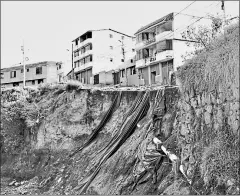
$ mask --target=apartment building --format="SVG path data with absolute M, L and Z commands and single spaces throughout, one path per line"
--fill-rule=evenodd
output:
M 73 43 L 73 50 L 74 72 L 75 78 L 85 84 L 114 84 L 114 71 L 121 63 L 125 62 L 128 58 L 126 51 L 132 51 L 136 49 L 134 49 L 135 37 L 131 36 L 125 34 L 111 29 L 102 29 L 98 30 L 92 30 L 88 31 L 72 41 Z
M 181 33 L 185 30 L 188 25 L 192 25 L 200 18 L 195 18 L 191 16 L 177 13 L 171 13 L 139 29 L 135 34 L 136 38 L 136 66 L 140 80 L 140 85 L 167 84 L 169 83 L 169 77 L 171 72 L 176 71 L 179 66 L 183 65 L 184 61 L 184 55 L 188 52 L 194 51 L 193 43 L 197 41 L 193 40 L 187 40 L 183 39 Z M 206 21 L 204 18 L 204 22 L 206 25 Z
M 61 79 L 62 74 L 61 69 L 62 69 L 61 62 L 60 63 L 51 61 L 47 61 L 43 62 L 40 62 L 32 64 L 29 64 L 25 65 L 25 76 L 26 86 L 36 86 L 43 83 L 52 83 L 59 82 Z M 6 88 L 18 86 L 23 86 L 23 79 L 24 75 L 23 70 L 23 65 L 19 65 L 21 66 L 17 66 L 6 68 L 1 69 L 1 87 L 6 87 Z

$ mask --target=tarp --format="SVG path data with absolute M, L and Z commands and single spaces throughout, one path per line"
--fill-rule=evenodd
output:
M 93 168 L 97 167 L 93 173 L 92 173 L 82 181 L 82 185 L 78 188 L 82 189 L 80 190 L 80 194 L 82 194 L 86 191 L 88 187 L 100 170 L 102 165 L 103 164 L 114 154 L 129 137 L 134 131 L 136 127 L 138 122 L 146 115 L 150 106 L 150 92 L 148 91 L 143 95 L 141 95 L 137 96 L 135 102 L 125 117 L 126 119 L 123 123 L 118 132 L 118 133 L 115 134 L 113 138 L 108 144 L 102 151 L 103 154 L 99 161 Z
M 95 139 L 98 134 L 103 128 L 109 120 L 116 109 L 117 107 L 118 109 L 121 99 L 122 93 L 120 90 L 115 96 L 113 101 L 107 112 L 104 115 L 102 119 L 98 125 L 92 132 L 92 133 L 89 138 L 87 142 L 82 146 L 78 148 L 71 154 L 70 153 L 70 157 L 71 157 L 75 154 L 83 149 L 87 146 Z

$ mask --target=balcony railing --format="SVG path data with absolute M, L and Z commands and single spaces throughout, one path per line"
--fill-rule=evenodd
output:
M 147 40 L 144 41 L 144 45 L 147 45 L 156 41 L 156 38 L 154 37 L 152 38 L 151 38 Z

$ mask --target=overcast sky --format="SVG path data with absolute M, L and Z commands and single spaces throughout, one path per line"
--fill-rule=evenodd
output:
M 66 61 L 66 59 L 71 59 L 71 54 L 65 49 L 71 49 L 71 41 L 86 31 L 93 29 L 110 28 L 127 34 L 132 35 L 141 27 L 151 22 L 172 12 L 178 12 L 194 1 L 117 1 L 113 2 L 107 1 L 52 1 L 15 1 L 5 1 L 1 3 L 1 68 L 15 65 L 22 61 L 21 46 L 24 38 L 26 54 L 29 58 L 28 63 L 51 60 L 54 61 Z M 182 13 L 205 17 L 207 13 L 215 13 L 221 11 L 221 5 L 220 1 L 196 1 Z M 239 1 L 225 1 L 226 15 L 239 16 Z

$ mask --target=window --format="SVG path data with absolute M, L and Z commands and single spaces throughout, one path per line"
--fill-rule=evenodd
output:
M 74 62 L 74 68 L 76 68 L 77 64 L 77 62 Z
M 76 47 L 78 44 L 78 40 L 76 38 L 75 43 Z
M 131 63 L 133 63 L 133 59 L 131 59 Z
M 110 58 L 110 62 L 113 62 L 113 58 Z
M 113 48 L 113 46 L 110 46 L 111 51 Z
M 21 69 L 21 73 L 23 73 L 23 69 Z
M 11 71 L 10 74 L 10 78 L 15 78 L 16 76 L 16 71 Z
M 136 70 L 135 67 L 131 67 L 130 70 L 130 75 L 132 75 L 136 74 Z
M 57 69 L 58 71 L 58 66 Z
M 41 74 L 42 74 L 42 67 L 36 67 L 36 75 Z
M 113 35 L 111 34 L 108 35 L 110 36 L 108 37 L 113 38 Z
M 59 69 L 61 69 L 61 64 L 59 64 Z
M 1 79 L 4 79 L 4 73 L 1 73 Z
M 121 62 L 124 62 L 124 59 L 121 59 Z
M 16 82 L 14 84 L 13 82 L 13 87 L 18 86 L 20 85 L 18 84 L 20 83 Z
M 135 49 L 132 49 L 132 52 L 135 52 Z
M 32 80 L 32 85 L 35 85 L 35 80 Z
M 43 83 L 43 79 L 38 79 L 38 84 L 39 84 Z
M 27 72 L 29 72 L 29 69 L 27 69 Z
M 125 73 L 125 70 L 121 70 L 121 77 L 124 77 Z
M 121 36 L 122 40 L 124 39 L 124 36 Z

